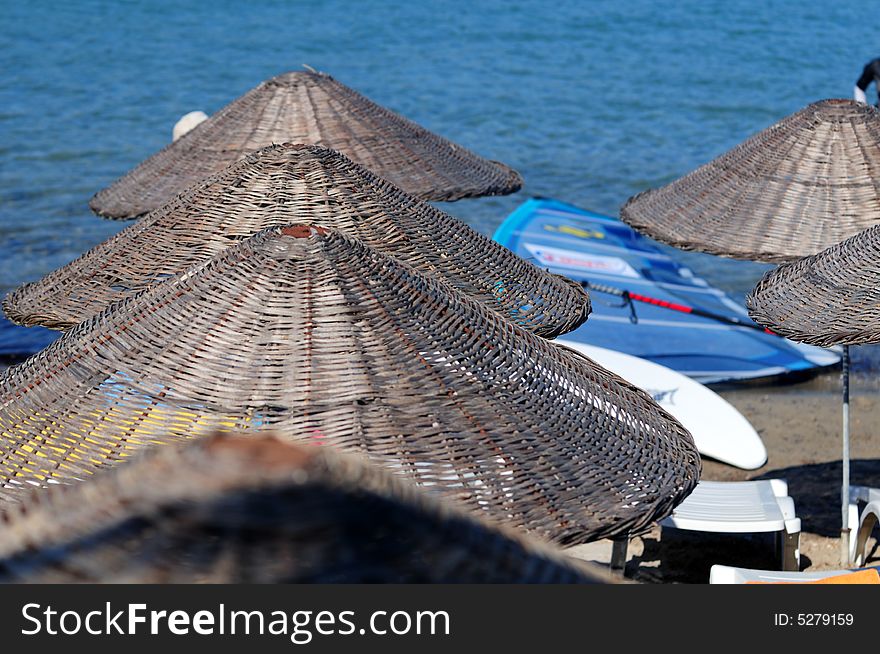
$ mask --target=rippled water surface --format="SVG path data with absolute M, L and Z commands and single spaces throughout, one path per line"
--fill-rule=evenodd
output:
M 441 2 L 228 2 L 3 2 L 0 40 L 0 294 L 62 265 L 124 226 L 89 214 L 89 197 L 168 142 L 175 120 L 195 108 L 211 113 L 268 77 L 309 64 L 452 140 L 518 169 L 527 181 L 523 191 L 510 197 L 460 201 L 443 207 L 488 235 L 517 204 L 530 195 L 551 196 L 611 215 L 635 192 L 666 183 L 720 154 L 753 133 L 818 99 L 849 96 L 863 64 L 874 55 L 871 26 L 864 23 L 864 3 L 738 2 L 707 0 L 548 3 L 483 0 Z M 740 298 L 748 291 L 766 266 L 693 254 L 675 254 L 712 283 Z M 17 328 L 0 318 L 0 354 L 34 350 L 55 335 L 45 330 Z M 880 360 L 871 348 L 859 348 L 856 362 L 864 370 Z

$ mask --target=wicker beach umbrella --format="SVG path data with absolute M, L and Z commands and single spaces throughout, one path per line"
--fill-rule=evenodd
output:
M 12 499 L 27 485 L 82 480 L 99 467 L 115 464 L 146 446 L 202 436 L 221 429 L 255 432 L 271 430 L 291 439 L 305 434 L 317 441 L 361 453 L 422 485 L 452 496 L 472 510 L 561 543 L 576 543 L 632 532 L 668 514 L 696 485 L 701 465 L 691 436 L 646 394 L 588 360 L 547 343 L 445 285 L 336 231 L 300 226 L 268 229 L 193 269 L 110 308 L 66 333 L 55 343 L 0 378 L 0 499 Z
M 286 444 L 273 438 L 213 437 L 180 448 L 162 447 L 133 463 L 96 476 L 86 483 L 40 490 L 0 514 L 0 582 L 85 583 L 613 583 L 613 577 L 597 568 L 573 560 L 549 545 L 496 528 L 410 487 L 375 467 L 323 447 Z
M 449 215 L 410 196 L 339 153 L 319 147 L 287 144 L 271 146 L 249 155 L 226 170 L 199 183 L 173 201 L 90 250 L 80 258 L 41 279 L 16 290 L 5 299 L 3 307 L 8 318 L 21 324 L 66 329 L 101 311 L 111 303 L 138 293 L 156 282 L 206 260 L 223 249 L 267 227 L 305 222 L 341 229 L 369 245 L 390 254 L 484 302 L 518 324 L 545 337 L 553 337 L 572 330 L 585 321 L 590 310 L 589 299 L 580 286 L 563 277 L 543 271 Z
M 635 195 L 621 209 L 621 219 L 651 237 L 677 247 L 737 258 L 768 262 L 786 262 L 817 253 L 880 222 L 880 109 L 849 100 L 835 99 L 816 102 L 759 133 L 722 156 L 662 188 Z M 843 357 L 843 427 L 844 487 L 848 486 L 848 446 L 849 438 L 848 377 L 849 351 L 845 345 Z M 842 535 L 843 550 L 848 550 L 848 532 L 845 506 Z
M 815 255 L 782 265 L 766 273 L 746 300 L 751 318 L 776 333 L 796 341 L 820 346 L 849 345 L 880 343 L 880 226 L 874 226 Z
M 842 451 L 843 475 L 841 491 L 842 555 L 848 564 L 851 554 L 848 519 L 850 471 L 849 378 L 849 345 L 880 343 L 880 226 L 874 226 L 815 255 L 781 265 L 765 274 L 746 300 L 750 316 L 758 323 L 781 335 L 796 341 L 823 346 L 843 345 L 843 436 Z
M 659 189 L 645 191 L 629 199 L 621 210 L 621 219 L 644 234 L 675 247 L 742 259 L 770 262 L 787 261 L 815 253 L 880 222 L 880 110 L 851 100 L 831 100 L 816 102 L 755 135 L 722 156 Z
M 433 201 L 449 201 L 463 198 L 514 193 L 522 187 L 522 179 L 518 173 L 502 163 L 485 159 L 378 105 L 323 73 L 303 71 L 286 73 L 266 81 L 231 103 L 178 140 L 168 145 L 93 197 L 89 207 L 99 215 L 110 218 L 134 218 L 161 207 L 190 186 L 204 178 L 220 171 L 251 152 L 274 143 L 291 142 L 320 145 L 337 150 L 418 198 Z

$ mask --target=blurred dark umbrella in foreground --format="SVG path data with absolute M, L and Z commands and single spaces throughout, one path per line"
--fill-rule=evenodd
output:
M 480 300 L 518 324 L 543 336 L 553 337 L 578 327 L 590 311 L 589 298 L 578 284 L 540 269 L 445 213 L 410 196 L 339 153 L 319 147 L 289 144 L 272 146 L 249 155 L 222 172 L 204 180 L 173 201 L 99 245 L 71 263 L 10 293 L 3 302 L 4 312 L 16 323 L 66 329 L 94 315 L 111 303 L 136 294 L 154 284 L 205 260 L 227 247 L 268 227 L 304 222 L 336 228 L 435 277 Z
M 266 81 L 229 104 L 179 139 L 168 145 L 93 197 L 89 206 L 99 215 L 111 218 L 134 218 L 161 207 L 190 186 L 232 164 L 251 152 L 274 143 L 290 142 L 319 145 L 339 151 L 418 198 L 431 201 L 447 201 L 470 197 L 510 194 L 522 188 L 522 179 L 518 173 L 502 163 L 485 159 L 380 106 L 325 74 L 311 71 L 285 73 Z
M 445 285 L 336 231 L 300 225 L 269 229 L 166 282 L 108 308 L 0 378 L 0 498 L 12 499 L 29 485 L 82 480 L 101 466 L 114 464 L 151 445 L 207 435 L 221 429 L 250 433 L 269 430 L 294 439 L 308 433 L 313 440 L 360 453 L 408 478 L 462 502 L 470 510 L 561 543 L 579 543 L 634 532 L 667 515 L 695 487 L 701 463 L 691 436 L 645 393 L 588 360 L 553 346 Z
M 393 478 L 386 472 L 320 446 L 287 444 L 270 437 L 211 437 L 183 447 L 163 447 L 126 466 L 107 471 L 82 484 L 40 490 L 0 513 L 0 582 L 31 583 L 615 583 L 602 569 L 575 561 L 549 545 L 488 525 Z

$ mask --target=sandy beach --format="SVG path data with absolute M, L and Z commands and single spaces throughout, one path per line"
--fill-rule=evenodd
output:
M 768 450 L 768 462 L 756 471 L 743 471 L 712 461 L 704 461 L 703 478 L 717 480 L 780 478 L 787 480 L 790 494 L 794 499 L 803 530 L 801 542 L 802 568 L 817 570 L 839 568 L 839 555 L 842 405 L 839 374 L 829 373 L 810 382 L 784 387 L 757 388 L 727 391 L 720 393 L 749 419 L 762 437 Z M 880 394 L 874 384 L 864 377 L 857 377 L 852 380 L 851 427 L 851 484 L 880 487 Z M 873 551 L 870 556 L 877 563 L 880 553 Z
M 839 555 L 841 456 L 841 405 L 839 372 L 831 372 L 805 382 L 782 385 L 758 385 L 720 391 L 753 425 L 762 437 L 768 452 L 768 462 L 758 470 L 745 471 L 705 458 L 703 462 L 703 480 L 785 479 L 802 523 L 801 548 L 801 568 L 808 570 L 840 569 Z M 708 583 L 710 565 L 717 563 L 745 567 L 779 569 L 770 542 L 757 537 L 712 536 L 656 529 L 631 541 L 626 573 L 629 578 L 650 583 Z M 880 487 L 880 393 L 869 376 L 855 376 L 851 388 L 851 484 Z M 603 553 L 600 549 L 573 551 L 584 558 L 601 561 L 610 555 L 610 541 Z M 876 538 L 868 543 L 868 564 L 880 561 Z

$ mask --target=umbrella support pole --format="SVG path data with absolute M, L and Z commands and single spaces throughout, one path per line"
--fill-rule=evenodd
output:
M 841 511 L 842 521 L 840 545 L 841 549 L 841 562 L 844 567 L 851 565 L 850 556 L 849 496 L 850 450 L 849 387 L 849 369 L 850 363 L 849 346 L 844 344 L 842 359 L 842 387 L 843 397 L 842 420 L 842 475 L 841 498 Z

